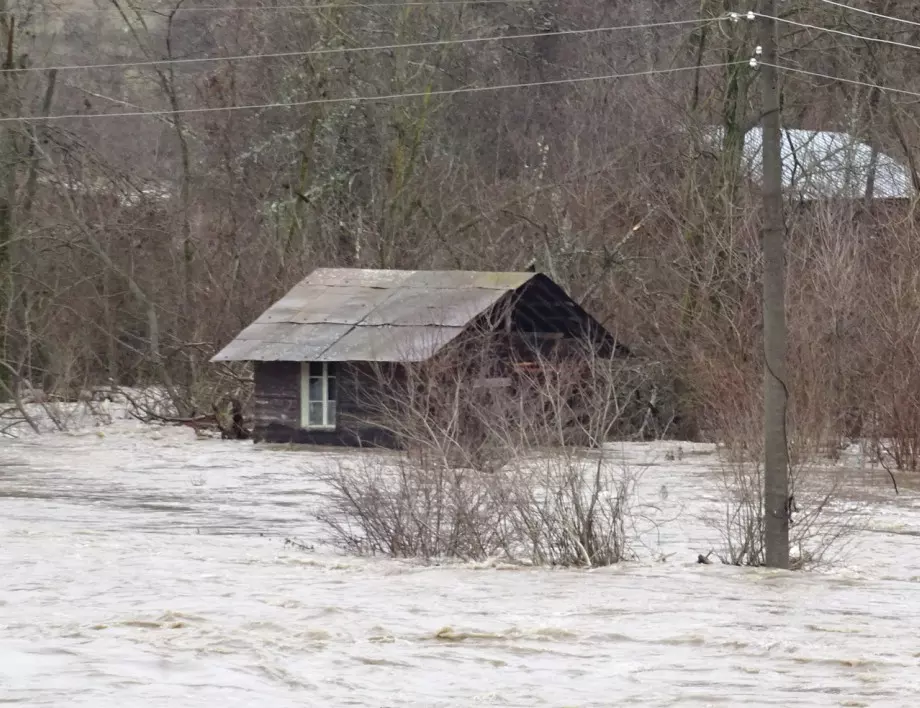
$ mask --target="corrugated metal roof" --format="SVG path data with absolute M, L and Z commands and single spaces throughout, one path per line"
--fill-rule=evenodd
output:
M 361 325 L 353 328 L 322 354 L 319 360 L 330 361 L 395 361 L 408 362 L 423 361 L 429 358 L 463 331 L 463 327 L 417 326 Z
M 787 128 L 782 131 L 781 157 L 784 189 L 804 200 L 866 198 L 871 180 L 874 199 L 908 199 L 915 194 L 909 170 L 889 155 L 873 149 L 870 145 L 846 133 Z M 746 134 L 743 149 L 743 159 L 746 168 L 757 181 L 762 180 L 762 129 L 756 126 Z M 706 134 L 713 142 L 721 141 L 723 133 L 722 127 L 715 127 Z
M 420 271 L 341 269 L 317 269 L 273 305 L 214 357 L 211 361 L 420 361 L 429 358 L 458 335 L 468 323 L 507 293 L 520 287 L 534 277 L 533 273 L 455 271 Z

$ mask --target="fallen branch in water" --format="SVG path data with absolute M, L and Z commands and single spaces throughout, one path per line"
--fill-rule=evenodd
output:
M 134 398 L 125 389 L 114 389 L 117 393 L 125 398 L 129 405 L 128 412 L 131 416 L 145 423 L 156 422 L 172 425 L 182 425 L 190 427 L 198 434 L 207 429 L 220 431 L 222 439 L 244 440 L 251 438 L 251 432 L 246 428 L 242 410 L 242 403 L 236 397 L 227 397 L 224 401 L 230 404 L 230 423 L 223 422 L 220 410 L 220 400 L 212 404 L 213 413 L 187 417 L 166 414 L 155 410 Z
M 13 407 L 3 411 L 3 417 L 14 411 L 19 414 L 19 419 L 4 427 L 3 430 L 4 434 L 8 430 L 23 422 L 27 423 L 36 434 L 40 434 L 41 430 L 38 424 L 25 408 L 24 402 L 18 391 L 7 385 L 2 377 L 0 377 L 0 386 L 2 390 L 12 401 Z M 17 371 L 4 361 L 0 360 L 0 364 L 8 371 L 11 376 L 16 377 Z

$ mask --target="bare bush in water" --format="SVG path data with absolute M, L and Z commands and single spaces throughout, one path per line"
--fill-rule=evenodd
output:
M 436 559 L 481 560 L 496 558 L 538 565 L 595 567 L 614 564 L 630 556 L 626 528 L 634 482 L 628 471 L 615 469 L 601 460 L 590 466 L 584 458 L 547 457 L 514 463 L 492 472 L 430 464 L 422 466 L 404 454 L 364 457 L 355 466 L 342 465 L 325 479 L 331 490 L 320 517 L 337 545 L 355 553 L 430 560 Z
M 400 374 L 399 380 L 408 383 L 397 398 L 392 372 L 377 407 L 378 418 L 392 420 L 394 433 L 401 433 L 407 449 L 391 455 L 364 456 L 355 464 L 343 464 L 326 479 L 332 492 L 321 518 L 337 544 L 353 552 L 425 559 L 444 558 L 475 560 L 498 557 L 513 561 L 544 565 L 595 567 L 617 563 L 630 555 L 626 530 L 635 480 L 629 469 L 615 468 L 606 457 L 603 444 L 615 432 L 644 417 L 632 404 L 644 379 L 637 366 L 599 357 L 587 349 L 561 357 L 533 354 L 523 371 L 505 373 L 476 368 L 441 365 L 428 369 L 422 366 Z
M 790 548 L 793 569 L 809 568 L 827 562 L 844 549 L 847 542 L 858 529 L 861 517 L 860 503 L 844 499 L 845 472 L 828 459 L 823 464 L 813 445 L 798 442 L 790 453 L 790 494 L 785 508 L 790 520 Z M 717 478 L 720 511 L 706 516 L 705 521 L 720 532 L 722 543 L 717 555 L 723 563 L 735 565 L 764 566 L 764 512 L 763 448 L 754 416 L 747 416 L 747 425 L 741 417 L 732 431 L 722 431 L 726 443 L 721 452 L 721 460 Z
M 319 516 L 332 533 L 333 540 L 347 550 L 361 554 L 381 554 L 394 557 L 428 559 L 446 557 L 466 560 L 483 559 L 500 552 L 504 544 L 507 510 L 496 502 L 504 496 L 493 488 L 499 480 L 493 476 L 473 470 L 460 470 L 440 465 L 418 465 L 402 453 L 394 457 L 384 456 L 362 457 L 355 466 L 343 465 L 326 479 L 331 489 L 329 504 Z

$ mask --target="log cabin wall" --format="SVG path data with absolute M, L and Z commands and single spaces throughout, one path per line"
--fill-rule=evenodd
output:
M 392 434 L 372 421 L 360 402 L 369 393 L 365 389 L 359 397 L 357 385 L 367 386 L 380 379 L 363 375 L 367 364 L 353 363 L 336 363 L 337 395 L 337 422 L 335 430 L 311 430 L 301 427 L 301 362 L 254 362 L 255 403 L 254 408 L 254 440 L 261 442 L 360 447 L 364 446 L 394 448 L 398 446 Z

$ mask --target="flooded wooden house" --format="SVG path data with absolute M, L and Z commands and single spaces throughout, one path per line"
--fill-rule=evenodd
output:
M 254 438 L 258 441 L 329 445 L 398 447 L 400 443 L 391 426 L 381 424 L 373 404 L 395 394 L 392 389 L 406 386 L 406 371 L 426 361 L 469 362 L 488 350 L 489 372 L 479 369 L 469 385 L 506 386 L 515 367 L 524 368 L 537 356 L 588 342 L 594 353 L 609 358 L 629 351 L 548 276 L 529 272 L 423 271 L 320 268 L 311 273 L 230 342 L 212 361 L 253 363 L 254 371 Z

